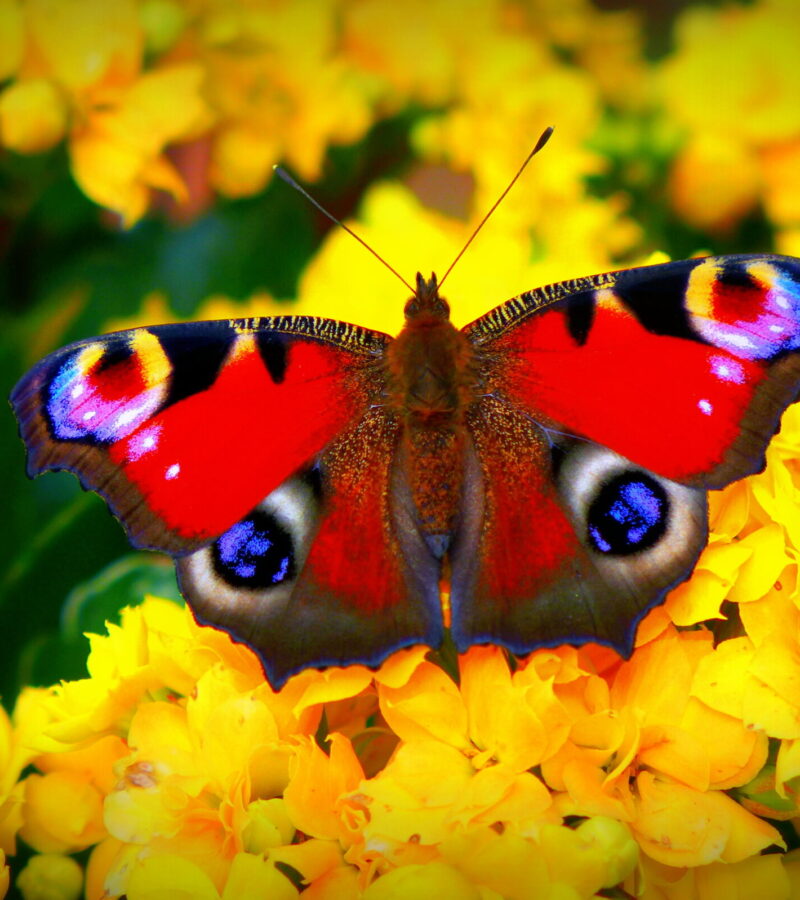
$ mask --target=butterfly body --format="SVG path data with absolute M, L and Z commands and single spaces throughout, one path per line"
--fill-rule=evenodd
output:
M 168 551 L 175 559 L 180 585 L 198 619 L 224 629 L 255 649 L 275 687 L 304 667 L 360 662 L 375 666 L 395 649 L 417 643 L 439 646 L 445 631 L 439 580 L 450 575 L 450 630 L 458 650 L 492 641 L 520 654 L 540 646 L 595 641 L 631 653 L 637 624 L 648 609 L 690 574 L 707 535 L 705 492 L 758 469 L 783 409 L 800 394 L 800 261 L 786 257 L 755 255 L 690 260 L 572 280 L 521 294 L 458 331 L 435 280 L 419 278 L 397 338 L 332 320 L 287 316 L 140 328 L 70 345 L 42 361 L 16 385 L 12 400 L 29 453 L 29 473 L 66 467 L 104 496 L 135 545 Z
M 399 335 L 386 348 L 387 404 L 400 428 L 397 462 L 407 483 L 422 531 L 445 546 L 454 528 L 462 492 L 467 438 L 465 420 L 471 404 L 478 401 L 480 393 L 479 369 L 474 349 L 463 333 L 454 327 L 449 317 L 449 305 L 439 294 L 435 274 L 428 282 L 418 273 L 416 294 L 406 305 L 406 323 Z

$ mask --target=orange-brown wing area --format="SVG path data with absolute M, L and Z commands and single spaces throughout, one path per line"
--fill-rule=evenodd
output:
M 28 451 L 28 471 L 32 476 L 48 469 L 68 469 L 78 475 L 84 487 L 100 493 L 123 524 L 133 544 L 177 554 L 191 552 L 224 532 L 357 419 L 383 389 L 377 361 L 389 339 L 384 335 L 329 320 L 288 317 L 192 323 L 136 329 L 73 344 L 47 357 L 20 381 L 11 398 Z
M 452 634 L 460 651 L 475 643 L 498 643 L 519 654 L 542 646 L 593 641 L 610 646 L 627 655 L 632 651 L 636 625 L 648 608 L 661 600 L 668 589 L 688 576 L 707 537 L 704 492 L 678 485 L 633 466 L 617 454 L 579 440 L 553 444 L 542 428 L 523 412 L 499 400 L 487 398 L 473 406 L 467 423 L 474 447 L 468 458 L 462 518 L 452 546 Z
M 439 564 L 423 541 L 405 477 L 396 464 L 399 429 L 395 420 L 381 409 L 374 409 L 323 452 L 317 467 L 281 485 L 252 512 L 207 548 L 177 561 L 180 582 L 200 620 L 222 628 L 258 652 L 270 683 L 277 688 L 292 674 L 304 668 L 359 663 L 376 666 L 394 650 L 417 643 L 439 645 L 443 631 L 439 595 Z
M 551 286 L 515 298 L 464 329 L 483 358 L 483 391 L 506 399 L 556 431 L 586 437 L 669 479 L 714 489 L 763 467 L 765 446 L 776 429 L 783 409 L 800 393 L 800 261 L 789 257 L 752 255 L 695 259 L 618 272 Z

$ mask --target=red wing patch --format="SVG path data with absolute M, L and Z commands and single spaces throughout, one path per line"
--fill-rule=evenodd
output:
M 597 277 L 606 287 L 580 291 L 543 309 L 539 295 L 525 295 L 510 304 L 532 303 L 516 320 L 510 312 L 500 328 L 480 320 L 470 327 L 486 357 L 486 393 L 504 397 L 556 431 L 586 437 L 612 449 L 636 463 L 673 480 L 716 488 L 763 465 L 763 452 L 784 408 L 800 390 L 800 359 L 794 351 L 800 344 L 800 266 L 797 261 L 767 257 L 723 257 L 674 263 Z
M 109 448 L 109 455 L 141 493 L 150 509 L 164 522 L 167 528 L 183 537 L 205 542 L 223 532 L 336 436 L 364 408 L 364 392 L 349 384 L 340 348 L 300 341 L 289 345 L 285 376 L 276 383 L 265 367 L 252 334 L 237 337 L 212 387 L 163 410 Z

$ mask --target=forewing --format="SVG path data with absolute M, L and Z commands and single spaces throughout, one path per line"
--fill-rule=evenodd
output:
M 732 256 L 681 261 L 558 284 L 515 298 L 465 329 L 482 355 L 483 391 L 515 405 L 555 431 L 588 438 L 661 475 L 682 482 L 714 489 L 763 467 L 763 453 L 785 407 L 799 396 L 800 376 L 800 260 L 775 256 Z
M 135 545 L 180 554 L 197 549 L 228 529 L 360 416 L 382 386 L 376 365 L 388 337 L 331 320 L 285 317 L 193 323 L 135 329 L 73 344 L 45 358 L 18 383 L 11 398 L 28 451 L 28 473 L 33 476 L 48 469 L 69 469 L 79 476 L 84 487 L 102 494 Z

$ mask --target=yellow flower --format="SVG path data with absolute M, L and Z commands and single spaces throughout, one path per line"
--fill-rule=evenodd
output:
M 762 151 L 764 187 L 764 199 L 767 215 L 774 224 L 780 227 L 797 226 L 800 222 L 800 184 L 798 180 L 800 168 L 800 134 L 788 141 L 774 144 Z
M 374 883 L 363 895 L 363 900 L 401 900 L 412 897 L 422 900 L 434 900 L 445 897 L 455 900 L 481 900 L 481 893 L 469 880 L 454 867 L 441 862 L 432 862 L 426 865 L 412 864 L 396 869 Z
M 781 900 L 795 896 L 797 892 L 790 889 L 790 866 L 782 865 L 780 856 L 775 855 L 758 856 L 735 863 L 716 863 L 696 868 L 672 868 L 645 858 L 642 862 L 637 885 L 643 896 L 660 898 L 658 900 L 682 900 L 687 897 L 696 897 L 700 900 L 746 900 L 758 897 L 771 900 Z
M 24 28 L 23 13 L 18 0 L 0 0 L 0 80 L 4 81 L 14 75 L 23 59 L 24 49 Z
M 24 823 L 19 833 L 26 842 L 41 853 L 69 853 L 81 850 L 98 842 L 106 836 L 103 820 L 103 798 L 100 792 L 77 773 L 55 772 L 45 775 L 31 774 L 25 780 Z
M 332 734 L 329 754 L 322 751 L 312 739 L 306 739 L 296 749 L 289 772 L 291 777 L 284 793 L 288 813 L 298 828 L 313 837 L 339 841 L 344 844 L 348 843 L 349 837 L 341 817 L 339 808 L 344 794 L 354 789 L 364 774 L 349 741 L 341 735 Z
M 310 15 L 308 5 L 261 0 L 246 7 L 222 3 L 208 3 L 191 33 L 184 52 L 188 58 L 200 59 L 206 69 L 209 98 L 217 119 L 212 149 L 211 181 L 218 190 L 233 197 L 258 191 L 272 175 L 272 165 L 284 158 L 307 180 L 319 176 L 324 153 L 330 143 L 350 142 L 361 137 L 374 119 L 371 82 L 354 69 L 337 47 L 337 3 L 317 0 Z
M 81 895 L 83 884 L 83 873 L 77 862 L 70 857 L 56 854 L 47 853 L 33 856 L 16 880 L 16 886 L 25 898 L 49 900 L 77 900 Z
M 13 84 L 0 94 L 0 140 L 4 145 L 17 152 L 32 153 L 48 149 L 62 139 L 66 129 L 67 117 L 67 108 L 63 97 L 52 82 L 42 78 L 35 78 Z
M 671 200 L 677 212 L 696 228 L 728 229 L 753 209 L 765 186 L 768 211 L 779 225 L 792 221 L 793 193 L 789 188 L 794 176 L 781 177 L 791 163 L 792 147 L 800 135 L 800 110 L 795 100 L 800 89 L 800 76 L 796 64 L 796 50 L 800 36 L 800 26 L 792 4 L 776 0 L 762 0 L 751 5 L 729 5 L 720 9 L 698 6 L 684 10 L 676 25 L 676 50 L 661 67 L 659 84 L 668 117 L 686 133 L 688 141 L 672 167 Z
M 4 866 L 5 856 L 16 853 L 16 837 L 23 823 L 23 807 L 25 792 L 24 783 L 18 781 L 21 773 L 31 760 L 34 754 L 28 748 L 30 734 L 18 720 L 13 725 L 4 708 L 0 705 L 0 888 L 8 878 L 8 873 Z M 25 705 L 24 700 L 18 701 L 15 717 Z
M 155 855 L 143 859 L 134 865 L 128 882 L 127 897 L 131 900 L 172 900 L 177 897 L 192 900 L 259 900 L 266 897 L 282 900 L 294 900 L 298 895 L 298 890 L 273 865 L 259 856 L 241 853 L 234 857 L 224 889 L 220 893 L 203 870 L 180 856 L 166 855 Z
M 144 213 L 148 205 L 151 187 L 169 191 L 179 202 L 187 196 L 183 180 L 163 155 L 164 147 L 170 142 L 193 135 L 201 125 L 206 114 L 200 94 L 203 72 L 198 66 L 185 65 L 166 68 L 143 75 L 121 98 L 113 110 L 98 109 L 88 114 L 84 124 L 75 130 L 70 146 L 73 172 L 78 183 L 92 199 L 119 213 L 126 225 L 131 225 Z
M 764 144 L 796 135 L 800 129 L 800 110 L 795 101 L 800 85 L 800 74 L 795 63 L 800 26 L 792 3 L 762 1 L 751 6 L 732 5 L 718 9 L 700 6 L 687 9 L 681 14 L 676 27 L 676 50 L 665 65 L 662 75 L 667 107 L 676 120 L 694 131 L 708 132 L 758 144 Z
M 31 46 L 22 67 L 44 73 L 71 94 L 84 101 L 106 99 L 120 86 L 128 84 L 140 67 L 141 43 L 136 4 L 133 0 L 118 0 L 112 4 L 97 0 L 26 0 L 23 11 Z
M 345 20 L 344 46 L 347 54 L 364 70 L 387 84 L 386 101 L 392 108 L 411 99 L 429 106 L 443 104 L 452 99 L 463 80 L 459 79 L 459 64 L 467 62 L 466 56 L 479 35 L 491 33 L 495 39 L 500 37 L 498 12 L 499 3 L 476 0 L 460 3 L 449 0 L 436 0 L 430 3 L 418 0 L 402 7 L 379 0 L 368 0 L 349 7 Z
M 687 142 L 671 170 L 669 188 L 672 205 L 676 213 L 697 230 L 726 231 L 755 208 L 759 198 L 761 186 L 761 165 L 757 154 L 747 145 L 732 140 L 724 134 L 703 132 Z
M 786 846 L 775 828 L 745 810 L 721 791 L 698 791 L 688 786 L 658 778 L 650 772 L 642 772 L 636 780 L 637 808 L 632 827 L 642 850 L 651 858 L 674 867 L 697 866 L 719 861 L 735 863 L 754 855 L 771 845 Z
M 74 176 L 89 197 L 119 213 L 126 224 L 131 225 L 147 208 L 151 188 L 166 190 L 178 199 L 185 197 L 184 182 L 163 154 L 166 145 L 190 138 L 209 126 L 210 116 L 200 91 L 205 72 L 193 62 L 142 71 L 143 32 L 137 3 L 132 0 L 108 3 L 95 0 L 30 0 L 21 8 L 6 2 L 0 12 L 0 22 L 10 26 L 5 40 L 18 78 L 0 94 L 0 141 L 19 152 L 31 153 L 47 149 L 67 134 Z
M 104 638 L 93 637 L 88 691 L 66 682 L 57 692 L 35 692 L 19 708 L 30 723 L 19 721 L 20 734 L 40 729 L 39 775 L 28 776 L 23 835 L 43 851 L 98 844 L 87 871 L 87 896 L 159 897 L 180 887 L 211 898 L 236 896 L 242 879 L 258 876 L 280 896 L 297 895 L 281 865 L 300 873 L 312 897 L 381 896 L 417 884 L 422 892 L 446 883 L 469 897 L 487 891 L 510 897 L 535 889 L 543 896 L 585 896 L 633 877 L 637 843 L 647 856 L 673 868 L 741 862 L 781 839 L 775 830 L 721 792 L 752 780 L 766 760 L 765 734 L 746 728 L 742 708 L 708 693 L 707 681 L 729 678 L 707 668 L 737 641 L 725 641 L 715 650 L 707 634 L 664 628 L 621 666 L 588 648 L 539 651 L 512 672 L 497 649 L 476 647 L 460 659 L 460 686 L 414 649 L 400 653 L 373 676 L 361 667 L 299 674 L 277 694 L 264 684 L 252 653 L 218 632 L 196 626 L 188 612 L 164 601 L 147 600 Z M 367 778 L 354 749 L 378 708 L 399 742 L 389 761 Z M 324 704 L 353 737 L 330 733 L 326 752 L 313 739 Z M 766 671 L 753 664 L 751 678 L 769 678 L 784 695 L 793 690 L 770 653 Z M 792 762 L 788 744 L 780 765 L 783 779 L 795 777 L 800 762 Z M 591 817 L 574 832 L 560 823 L 564 814 Z M 543 780 L 529 771 L 540 764 Z

